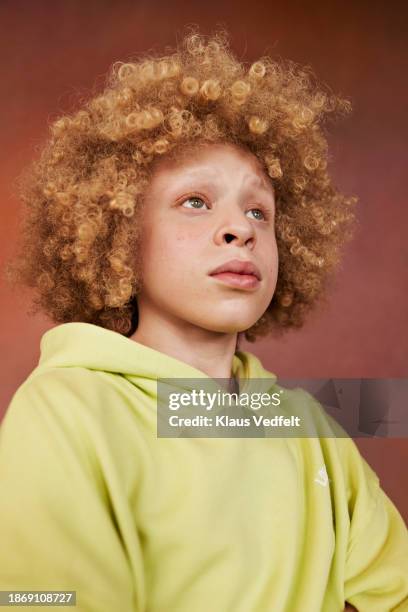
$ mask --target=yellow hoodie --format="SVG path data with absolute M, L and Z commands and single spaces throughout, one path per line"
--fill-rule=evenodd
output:
M 101 612 L 341 612 L 346 599 L 361 612 L 384 612 L 408 609 L 408 531 L 398 511 L 380 487 L 378 477 L 361 456 L 353 440 L 347 437 L 273 438 L 157 438 L 157 378 L 208 378 L 204 373 L 187 364 L 112 331 L 86 323 L 69 323 L 56 326 L 42 335 L 40 363 L 15 393 L 0 428 L 0 590 L 76 591 L 76 610 Z M 276 384 L 276 376 L 266 371 L 252 353 L 237 351 L 233 359 L 233 374 L 238 378 L 269 378 L 271 390 Z M 312 396 L 302 389 L 286 391 L 286 409 L 303 410 L 331 425 L 331 421 Z

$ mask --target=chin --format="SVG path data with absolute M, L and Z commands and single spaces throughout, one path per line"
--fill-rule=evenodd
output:
M 252 319 L 248 321 L 238 321 L 231 318 L 227 321 L 207 322 L 200 325 L 205 329 L 216 332 L 229 334 L 233 334 L 240 333 L 246 330 L 250 327 L 255 323 L 257 319 Z

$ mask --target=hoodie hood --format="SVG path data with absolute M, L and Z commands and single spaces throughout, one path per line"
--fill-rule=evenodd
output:
M 71 322 L 58 325 L 43 334 L 40 344 L 40 358 L 36 371 L 58 367 L 79 367 L 122 375 L 135 385 L 155 394 L 157 378 L 195 379 L 202 378 L 212 379 L 202 371 L 176 358 L 142 344 L 111 330 L 93 324 L 81 322 Z M 251 353 L 237 350 L 233 357 L 232 373 L 240 382 L 240 393 L 251 379 L 265 379 L 265 384 L 261 385 L 263 390 L 272 387 L 276 380 L 276 375 L 264 369 L 259 359 Z M 189 388 L 184 383 L 183 388 Z

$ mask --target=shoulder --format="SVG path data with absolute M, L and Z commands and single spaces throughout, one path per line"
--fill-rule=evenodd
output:
M 96 404 L 114 392 L 114 386 L 108 373 L 96 371 L 81 367 L 68 367 L 36 368 L 18 388 L 12 397 L 6 415 L 11 411 L 29 409 L 29 407 L 46 410 L 47 405 L 60 412 L 64 410 L 70 411 L 84 403 L 91 406 Z
M 138 421 L 133 418 L 131 406 L 126 404 L 118 391 L 115 375 L 79 367 L 56 367 L 32 373 L 17 390 L 11 400 L 0 427 L 0 460 L 5 470 L 10 470 L 10 465 L 23 464 L 33 466 L 38 464 L 37 475 L 43 469 L 48 473 L 53 470 L 76 469 L 81 464 L 93 478 L 100 478 L 107 465 L 119 466 L 123 473 L 129 459 L 129 449 L 139 457 L 143 433 Z
M 44 369 L 36 368 L 20 386 L 12 397 L 0 426 L 1 439 L 4 445 L 8 439 L 15 440 L 24 433 L 27 438 L 33 438 L 35 431 L 44 439 L 51 433 L 72 440 L 82 440 L 82 443 L 101 432 L 114 427 L 113 408 L 118 412 L 118 393 L 108 374 L 79 367 L 57 367 Z
M 299 417 L 299 435 L 308 438 L 345 438 L 349 436 L 339 423 L 328 414 L 322 405 L 314 398 L 312 394 L 302 387 L 288 388 L 281 385 L 277 382 L 274 386 L 273 391 L 279 394 L 281 410 L 288 416 L 294 415 Z

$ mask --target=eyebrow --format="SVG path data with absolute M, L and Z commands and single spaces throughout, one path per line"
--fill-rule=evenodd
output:
M 198 175 L 198 178 L 202 179 L 203 184 L 207 186 L 211 186 L 211 182 L 217 182 L 218 176 L 217 172 L 198 170 L 191 170 L 184 175 L 185 178 L 190 179 L 188 178 L 195 179 Z M 274 190 L 272 184 L 269 189 L 264 180 L 260 177 L 256 175 L 246 175 L 245 178 L 244 183 L 252 184 L 252 186 L 273 196 L 274 196 Z
M 258 188 L 259 189 L 266 191 L 270 193 L 271 189 L 270 191 L 265 183 L 265 181 L 258 176 L 245 175 L 247 180 L 244 182 L 251 183 L 252 183 L 253 186 Z M 272 189 L 272 193 L 273 192 L 273 188 L 271 185 Z

